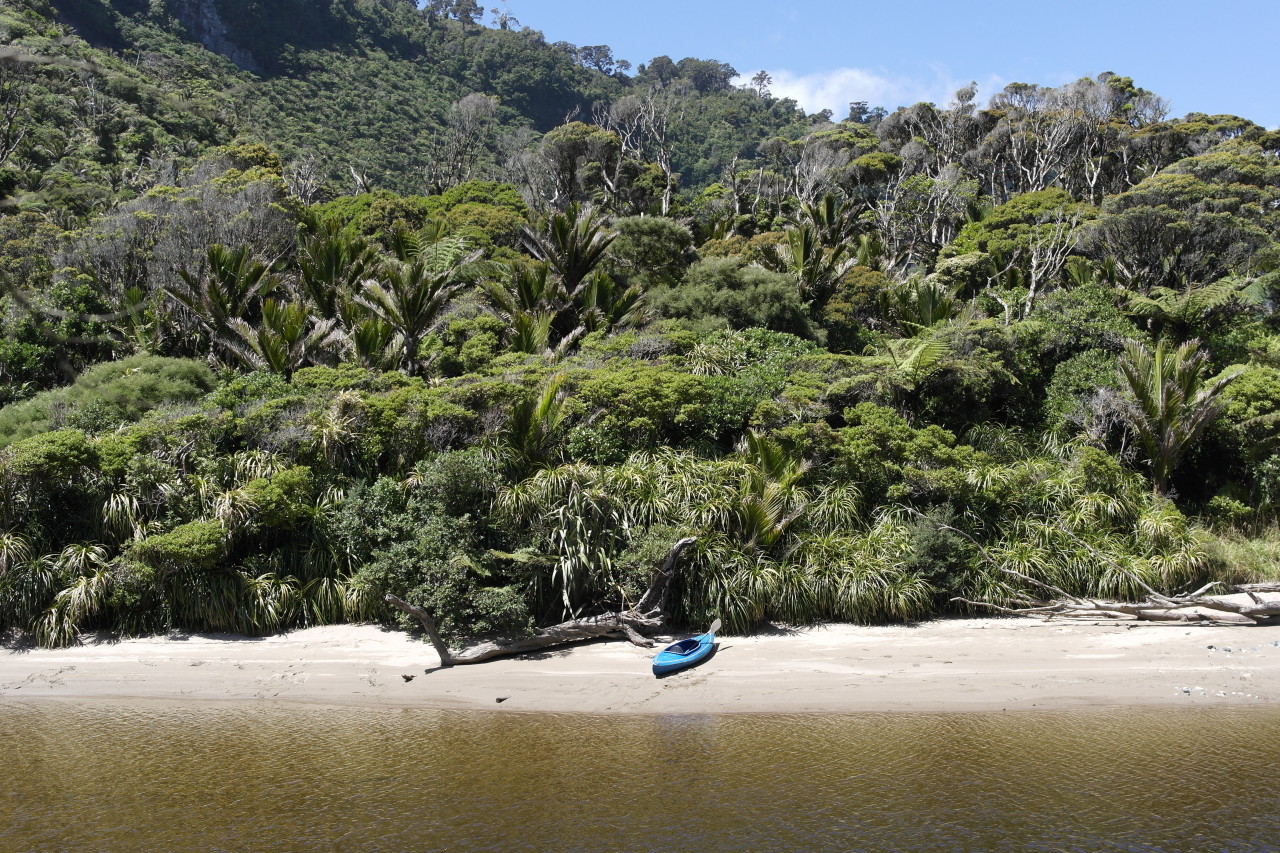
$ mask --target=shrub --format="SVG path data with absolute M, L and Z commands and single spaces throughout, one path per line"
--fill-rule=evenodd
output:
M 87 370 L 70 386 L 40 393 L 35 398 L 0 408 L 0 448 L 20 438 L 68 425 L 75 426 L 90 432 L 100 432 L 136 421 L 148 411 L 167 403 L 196 400 L 214 387 L 215 381 L 208 367 L 198 361 L 143 355 L 97 365 Z
M 1215 527 L 1219 529 L 1241 529 L 1247 526 L 1255 514 L 1253 509 L 1240 501 L 1224 495 L 1216 495 L 1207 503 L 1207 515 Z
M 734 329 L 763 328 L 810 338 L 818 333 L 808 319 L 808 311 L 793 280 L 788 276 L 748 264 L 744 258 L 707 258 L 692 265 L 679 285 L 653 288 L 647 296 L 647 305 L 661 316 L 695 321 L 721 317 Z
M 251 480 L 243 486 L 247 498 L 256 508 L 256 522 L 259 529 L 273 531 L 289 531 L 310 515 L 314 499 L 315 487 L 311 469 L 304 466 L 295 466 L 276 472 L 271 476 Z
M 657 285 L 671 286 L 680 280 L 694 258 L 692 233 L 685 226 L 665 217 L 647 216 L 620 218 L 613 224 L 618 236 L 610 246 L 607 267 L 610 273 L 621 280 L 651 288 Z
M 479 431 L 478 417 L 472 411 L 444 400 L 442 391 L 416 385 L 365 397 L 362 402 L 362 427 L 359 438 L 360 454 L 367 465 L 385 471 L 404 471 L 430 452 L 457 447 Z
M 827 333 L 827 346 L 834 352 L 860 354 L 873 340 L 869 327 L 882 320 L 882 297 L 890 290 L 891 282 L 882 272 L 861 266 L 854 266 L 840 281 L 833 296 L 823 307 L 819 321 Z
M 0 454 L 0 467 L 7 473 L 17 477 L 42 480 L 54 486 L 71 479 L 81 471 L 97 463 L 97 452 L 83 431 L 72 429 L 61 429 L 24 439 L 10 446 L 5 453 Z
M 578 450 L 594 459 L 589 446 L 633 450 L 665 444 L 676 446 L 701 443 L 726 444 L 745 428 L 758 400 L 747 383 L 737 376 L 697 376 L 664 365 L 641 362 L 606 370 L 596 370 L 582 376 L 576 387 L 574 397 L 589 413 L 589 435 L 579 434 Z
M 861 489 L 866 500 L 873 506 L 887 500 L 940 503 L 950 500 L 960 505 L 972 491 L 967 472 L 981 458 L 973 448 L 958 444 L 954 435 L 935 425 L 915 429 L 893 410 L 870 403 L 862 403 L 843 412 L 847 427 L 838 431 L 832 463 L 841 478 L 850 480 Z
M 1094 399 L 1100 391 L 1118 391 L 1120 382 L 1115 355 L 1107 350 L 1091 349 L 1072 356 L 1057 366 L 1046 389 L 1043 409 L 1044 425 L 1049 430 L 1071 434 L 1079 431 L 1087 425 L 1094 414 Z
M 1049 357 L 1058 360 L 1093 349 L 1118 353 L 1123 347 L 1123 342 L 1134 335 L 1136 329 L 1117 306 L 1114 291 L 1099 284 L 1086 284 L 1081 286 L 1056 290 L 1037 301 L 1030 321 L 1041 326 L 1041 347 Z
M 481 476 L 487 464 L 476 451 L 440 455 L 421 464 L 406 486 L 396 479 L 382 478 L 369 487 L 356 489 L 341 505 L 330 529 L 335 546 L 349 555 L 353 563 L 352 584 L 380 602 L 388 592 L 429 610 L 442 632 L 453 636 L 527 631 L 531 621 L 521 592 L 483 566 L 478 555 L 475 527 L 469 516 L 450 514 L 454 511 L 485 503 L 481 493 L 494 478 Z M 449 489 L 449 477 L 472 475 L 470 498 Z M 401 624 L 411 628 L 411 622 L 396 614 Z
M 100 436 L 96 442 L 100 468 L 105 476 L 113 479 L 124 475 L 138 456 L 148 456 L 176 461 L 187 459 L 212 457 L 220 439 L 227 430 L 230 417 L 222 413 L 196 413 L 176 411 L 151 412 L 138 422 Z
M 152 535 L 138 541 L 130 548 L 130 556 L 152 569 L 162 572 L 170 572 L 182 569 L 211 570 L 217 567 L 226 555 L 226 535 L 221 525 L 214 521 L 199 520 L 185 523 L 166 533 Z
M 481 371 L 502 351 L 501 341 L 507 330 L 507 324 L 487 312 L 472 317 L 453 319 L 444 330 L 434 337 L 440 345 L 440 354 L 435 366 L 446 376 L 454 376 Z
M 928 582 L 937 592 L 940 605 L 945 607 L 948 600 L 961 591 L 970 572 L 974 557 L 970 543 L 952 530 L 943 528 L 954 525 L 955 513 L 951 504 L 944 503 L 929 509 L 923 516 L 917 517 L 908 523 L 910 553 L 902 563 L 904 569 Z

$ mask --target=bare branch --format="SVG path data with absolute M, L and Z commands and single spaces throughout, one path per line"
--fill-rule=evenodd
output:
M 1205 624 L 1240 623 L 1236 621 L 1216 618 L 1204 610 L 1232 614 L 1256 624 L 1280 617 L 1280 599 L 1268 600 L 1256 594 L 1262 592 L 1280 592 L 1280 583 L 1275 582 L 1235 586 L 1232 590 L 1250 597 L 1247 603 L 1220 596 L 1204 596 L 1217 582 L 1209 583 L 1190 595 L 1167 596 L 1159 593 L 1131 572 L 1082 540 L 1067 528 L 1061 529 L 1096 558 L 1118 570 L 1148 593 L 1148 599 L 1138 602 L 1122 602 L 1082 599 L 1051 585 L 1000 564 L 968 533 L 937 521 L 912 508 L 907 508 L 908 512 L 933 524 L 936 529 L 954 532 L 971 542 L 986 561 L 1000 572 L 1055 594 L 1056 598 L 1040 601 L 1018 593 L 1014 597 L 1026 606 L 1013 608 L 991 602 L 977 601 L 957 597 L 950 600 L 1013 615 L 1034 615 L 1096 618 L 1126 616 L 1139 620 Z
M 532 652 L 559 645 L 620 635 L 637 646 L 652 647 L 654 643 L 642 635 L 640 631 L 654 631 L 665 627 L 665 606 L 667 590 L 675 574 L 678 557 L 697 540 L 695 536 L 679 540 L 673 545 L 654 577 L 649 588 L 636 606 L 628 610 L 582 618 L 539 629 L 534 637 L 502 642 L 486 642 L 458 652 L 451 651 L 441 639 L 433 619 L 425 609 L 408 603 L 391 594 L 386 595 L 387 602 L 418 620 L 426 632 L 444 666 L 475 664 L 497 657 Z

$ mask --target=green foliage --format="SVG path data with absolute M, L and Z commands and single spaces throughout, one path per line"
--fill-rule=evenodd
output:
M 1102 208 L 1104 214 L 1092 228 L 1085 244 L 1096 258 L 1112 258 L 1123 283 L 1142 291 L 1158 285 L 1177 291 L 1192 285 L 1217 281 L 1231 274 L 1252 272 L 1253 259 L 1273 241 L 1280 218 L 1274 203 L 1280 195 L 1280 169 L 1271 158 L 1253 145 L 1236 143 L 1186 159 L 1141 181 L 1135 187 L 1108 199 Z
M 1251 365 L 1244 369 L 1223 394 L 1224 403 L 1218 429 L 1235 433 L 1236 450 L 1243 452 L 1248 461 L 1260 461 L 1261 455 L 1273 450 L 1269 442 L 1280 414 L 1280 369 Z
M 1252 520 L 1255 514 L 1253 509 L 1242 502 L 1224 495 L 1216 495 L 1209 502 L 1206 508 L 1207 513 L 1215 528 L 1237 530 L 1246 527 Z
M 827 396 L 841 401 L 868 400 L 897 408 L 906 413 L 957 431 L 984 421 L 1019 421 L 1035 406 L 1024 381 L 1029 365 L 1019 358 L 1015 339 L 1009 328 L 989 320 L 969 321 L 962 318 L 950 323 L 939 323 L 916 338 L 881 339 L 877 352 L 856 363 L 863 369 L 834 383 Z
M 1060 289 L 1038 301 L 1029 322 L 1040 326 L 1041 344 L 1048 357 L 1058 360 L 1092 349 L 1119 352 L 1125 340 L 1133 336 L 1134 328 L 1117 306 L 1115 293 L 1105 287 L 1092 282 L 1077 287 Z
M 932 507 L 907 525 L 909 553 L 902 566 L 906 571 L 922 579 L 944 596 L 955 590 L 963 589 L 976 562 L 971 543 L 950 527 L 956 522 L 954 510 L 948 503 Z
M 1277 510 L 1272 480 L 1277 450 L 1277 423 L 1280 419 L 1280 370 L 1259 365 L 1248 365 L 1222 394 L 1223 405 L 1220 416 L 1206 428 L 1201 446 L 1190 454 L 1187 461 L 1195 480 L 1204 484 L 1203 494 L 1223 489 L 1232 500 L 1243 500 L 1256 511 L 1269 514 Z
M 621 451 L 662 446 L 725 445 L 743 429 L 764 391 L 742 376 L 694 376 L 667 366 L 638 363 L 595 372 L 575 379 L 574 401 L 589 414 L 589 423 L 577 429 L 572 443 L 577 452 L 592 458 L 607 458 Z
M 160 410 L 144 416 L 139 422 L 99 436 L 96 443 L 101 471 L 108 479 L 117 480 L 139 465 L 148 466 L 152 461 L 169 466 L 179 465 L 184 467 L 190 458 L 209 459 L 215 455 L 218 441 L 225 436 L 230 418 L 220 412 L 195 413 L 178 410 L 172 411 Z
M 181 570 L 213 571 L 227 554 L 226 532 L 219 523 L 212 521 L 193 521 L 181 525 L 168 532 L 150 536 L 137 542 L 132 548 L 131 556 L 157 572 L 171 573 Z
M 1179 290 L 1159 286 L 1151 288 L 1149 294 L 1130 294 L 1127 299 L 1127 310 L 1131 315 L 1141 318 L 1154 337 L 1167 336 L 1180 342 L 1195 336 L 1199 332 L 1210 334 L 1226 322 L 1249 310 L 1248 299 L 1241 293 L 1252 284 L 1246 279 L 1225 278 L 1213 283 L 1200 286 L 1188 286 Z
M 1014 601 L 1016 590 L 1005 576 L 989 574 L 993 566 L 1010 569 L 1078 595 L 1094 597 L 1130 597 L 1145 594 L 1142 584 L 1164 590 L 1205 580 L 1207 567 L 1202 534 L 1165 498 L 1145 488 L 1142 481 L 1093 448 L 1082 448 L 1071 454 L 1025 451 L 1016 458 L 984 466 L 969 479 L 981 489 L 977 511 L 988 528 L 984 564 L 965 581 L 967 599 Z
M 1216 418 L 1223 406 L 1222 393 L 1240 374 L 1240 369 L 1225 371 L 1210 382 L 1205 375 L 1207 356 L 1197 348 L 1198 341 L 1191 341 L 1171 349 L 1162 340 L 1150 351 L 1139 341 L 1129 341 L 1118 368 L 1134 400 L 1127 417 L 1152 468 L 1152 476 L 1158 490 L 1165 491 L 1182 457 L 1208 424 Z
M 767 383 L 780 382 L 782 373 L 793 360 L 819 351 L 817 345 L 793 335 L 759 328 L 742 330 L 723 330 L 707 336 L 687 352 L 686 361 L 693 374 L 714 376 L 735 375 L 745 379 L 752 375 Z
M 229 130 L 212 120 L 212 113 L 227 102 L 211 89 L 198 98 L 180 98 L 177 93 L 192 76 L 203 76 L 222 85 L 228 81 L 222 61 L 188 50 L 186 73 L 174 73 L 182 61 L 171 55 L 157 56 L 157 67 L 142 68 L 104 50 L 92 49 L 58 22 L 51 7 L 19 14 L 12 7 L 0 11 L 0 20 L 13 51 L 4 65 L 6 98 L 20 124 L 27 130 L 27 153 L 11 166 L 10 200 L 30 210 L 60 210 L 79 218 L 104 209 L 116 195 L 137 193 L 144 172 L 154 176 L 154 164 L 179 142 L 196 151 L 230 138 Z M 124 48 L 112 12 L 93 3 L 77 15 L 89 34 L 101 36 L 115 48 Z M 76 97 L 90 91 L 93 97 Z
M 375 199 L 363 215 L 350 223 L 360 235 L 386 241 L 395 230 L 419 231 L 429 222 L 436 207 L 428 198 L 421 196 L 396 196 L 385 191 L 375 194 Z
M 884 297 L 886 315 L 893 319 L 905 337 L 914 337 L 934 327 L 957 317 L 963 309 L 956 292 L 936 276 L 926 280 L 914 279 L 904 284 L 889 288 Z
M 606 252 L 617 237 L 598 215 L 573 203 L 563 212 L 553 213 L 547 220 L 543 229 L 527 229 L 522 236 L 523 247 L 536 259 L 546 264 L 554 273 L 566 291 L 573 294 L 587 277 L 603 260 Z
M 428 522 L 413 541 L 395 543 L 379 553 L 356 574 L 356 581 L 378 594 L 395 594 L 433 614 L 440 631 L 447 636 L 516 635 L 525 633 L 531 628 L 531 619 L 525 602 L 518 588 L 483 586 L 469 561 L 451 555 L 456 546 L 447 530 Z M 422 566 L 416 570 L 406 570 L 407 566 Z
M 315 494 L 315 485 L 311 470 L 304 466 L 295 466 L 275 472 L 269 476 L 253 479 L 243 485 L 244 498 L 253 506 L 256 524 L 275 533 L 290 530 L 310 516 Z
M 69 374 L 110 355 L 106 325 L 96 317 L 108 309 L 102 294 L 87 278 L 54 276 L 55 259 L 63 229 L 53 224 L 48 217 L 32 211 L 19 211 L 0 217 L 0 285 L 5 293 L 0 298 L 0 405 L 28 396 L 36 390 L 64 383 Z
M 431 234 L 421 241 L 400 230 L 392 233 L 392 240 L 403 247 L 399 262 L 385 266 L 379 279 L 363 281 L 355 302 L 397 336 L 399 365 L 410 377 L 422 371 L 422 355 L 420 346 L 427 335 L 439 322 L 453 298 L 473 277 L 478 254 L 471 251 L 464 239 Z
M 905 500 L 927 504 L 951 501 L 962 506 L 971 492 L 965 470 L 979 459 L 973 448 L 958 443 L 954 435 L 933 424 L 916 430 L 893 410 L 870 403 L 862 403 L 842 413 L 846 425 L 831 436 L 825 452 L 831 454 L 831 464 L 840 476 L 856 484 L 872 506 L 888 501 Z
M 441 354 L 435 365 L 446 377 L 482 371 L 501 351 L 501 341 L 506 328 L 500 319 L 489 314 L 481 314 L 474 317 L 453 319 L 437 336 L 441 345 Z
M 654 216 L 620 218 L 613 223 L 618 237 L 610 246 L 608 264 L 612 275 L 622 281 L 634 282 L 649 291 L 658 285 L 672 286 L 679 281 L 693 259 L 693 236 L 687 228 L 671 219 Z
M 485 480 L 472 483 L 472 498 L 460 498 L 449 478 L 461 473 L 479 474 L 485 463 L 475 455 L 443 455 L 423 464 L 406 484 L 385 478 L 355 492 L 344 504 L 335 523 L 336 534 L 356 564 L 355 583 L 379 599 L 389 592 L 429 609 L 441 630 L 450 635 L 517 633 L 528 630 L 530 617 L 519 590 L 503 584 L 484 564 L 475 547 L 475 529 L 467 514 L 452 513 L 476 502 Z
M 947 255 L 939 259 L 933 272 L 927 277 L 929 282 L 954 294 L 970 296 L 981 293 L 991 282 L 999 277 L 999 271 L 992 256 L 985 252 L 974 251 L 961 254 Z
M 1057 365 L 1046 388 L 1044 410 L 1044 427 L 1055 432 L 1075 432 L 1106 427 L 1094 421 L 1098 416 L 1106 417 L 1107 412 L 1096 407 L 1098 396 L 1119 390 L 1120 382 L 1116 369 L 1117 359 L 1113 353 L 1103 350 L 1086 350 Z
M 430 451 L 448 449 L 477 434 L 478 427 L 476 414 L 466 408 L 447 402 L 439 390 L 410 387 L 364 397 L 356 407 L 362 427 L 356 437 L 356 445 L 363 460 L 379 470 L 404 471 Z
M 861 353 L 872 342 L 870 329 L 873 324 L 879 324 L 885 319 L 882 314 L 885 295 L 892 289 L 891 281 L 881 272 L 858 264 L 845 273 L 831 298 L 823 308 L 819 319 L 822 326 L 827 332 L 827 345 L 832 352 Z
M 0 624 L 58 646 L 93 628 L 133 633 L 177 627 L 257 633 L 342 620 L 388 620 L 387 591 L 428 607 L 451 635 L 526 632 L 534 622 L 628 606 L 676 538 L 699 537 L 670 594 L 676 618 L 748 630 L 768 621 L 912 619 L 954 608 L 952 597 L 1008 604 L 1040 591 L 1000 568 L 1083 595 L 1131 597 L 1217 577 L 1255 579 L 1264 573 L 1280 492 L 1273 304 L 1279 294 L 1276 135 L 1233 115 L 1165 120 L 1158 97 L 1111 73 L 1052 88 L 1013 83 L 982 110 L 968 88 L 946 109 L 922 103 L 889 114 L 857 104 L 839 125 L 755 88 L 734 88 L 734 69 L 711 59 L 657 57 L 631 77 L 606 47 L 554 44 L 500 12 L 496 29 L 482 27 L 477 3 L 217 0 L 227 57 L 193 42 L 195 5 L 94 0 L 77 6 L 73 33 L 45 2 L 0 8 L 8 53 L 0 62 L 0 207 Z M 1130 467 L 1134 450 L 1151 461 L 1156 492 Z M 1195 509 L 1218 534 L 1216 545 L 1183 512 Z M 1204 351 L 1176 351 L 1168 340 L 1200 337 Z M 1161 341 L 1127 344 L 1139 327 Z M 1251 358 L 1244 373 L 1208 374 Z M 589 104 L 593 122 L 565 120 Z
M 333 223 L 347 236 L 374 238 L 386 242 L 395 230 L 420 231 L 433 220 L 445 222 L 463 232 L 472 231 L 484 235 L 489 245 L 495 242 L 509 244 L 520 227 L 526 222 L 527 209 L 519 196 L 510 185 L 483 181 L 473 181 L 455 187 L 440 196 L 402 195 L 383 189 L 341 197 L 312 207 L 308 212 L 318 224 Z
M 1019 195 L 986 213 L 982 218 L 961 228 L 955 239 L 940 254 L 940 258 L 949 258 L 972 252 L 980 252 L 1010 260 L 1025 254 L 1036 233 L 1036 226 L 1060 216 L 1088 219 L 1092 212 L 1088 206 L 1076 203 L 1065 190 L 1055 187 Z
M 1280 536 L 1273 526 L 1250 536 L 1238 531 L 1227 531 L 1207 543 L 1206 560 L 1214 569 L 1214 573 L 1230 584 L 1267 582 L 1274 579 L 1276 562 L 1280 560 Z
M 689 531 L 698 535 L 698 547 L 680 587 L 677 611 L 695 623 L 718 615 L 730 631 L 746 631 L 768 617 L 802 622 L 817 616 L 862 620 L 909 619 L 927 608 L 928 584 L 895 566 L 902 555 L 873 532 L 864 537 L 850 530 L 857 521 L 857 491 L 832 483 L 809 489 L 801 484 L 809 466 L 766 437 L 751 436 L 733 456 L 713 460 L 680 453 L 639 454 L 616 466 L 571 465 L 543 471 L 499 495 L 503 511 L 531 528 L 536 548 L 545 549 L 541 582 L 560 597 L 563 609 L 570 611 L 628 582 L 622 572 L 636 549 L 651 548 L 652 539 Z
M 68 425 L 95 432 L 106 431 L 137 420 L 146 412 L 163 404 L 194 401 L 214 387 L 213 377 L 207 367 L 196 361 L 148 356 L 133 356 L 117 362 L 102 363 L 87 370 L 70 386 L 41 393 L 29 400 L 0 408 L 0 448 L 22 438 Z
M 440 212 L 447 213 L 462 205 L 471 204 L 484 204 L 508 210 L 513 216 L 524 218 L 528 216 L 528 208 L 518 189 L 509 183 L 481 180 L 471 180 L 452 187 L 439 195 L 438 200 Z
M 509 420 L 492 444 L 493 457 L 511 480 L 522 480 L 538 469 L 551 466 L 559 461 L 561 433 L 567 414 L 565 403 L 567 392 L 564 387 L 566 380 L 565 374 L 555 374 L 542 387 L 520 399 L 512 406 Z
M 58 429 L 29 437 L 13 443 L 0 455 L 0 468 L 9 476 L 32 480 L 41 480 L 53 485 L 74 479 L 78 473 L 97 462 L 97 454 L 93 445 L 83 431 L 75 429 Z
M 707 320 L 721 318 L 733 329 L 765 328 L 811 338 L 816 334 L 809 320 L 807 307 L 801 298 L 794 283 L 788 276 L 747 264 L 743 258 L 708 258 L 692 264 L 680 285 L 655 288 L 648 294 L 647 305 L 660 316 L 684 319 L 705 326 Z
M 444 215 L 443 220 L 451 229 L 466 236 L 481 247 L 512 247 L 516 245 L 520 233 L 528 221 L 523 211 L 514 211 L 509 207 L 477 202 L 467 202 L 452 208 Z

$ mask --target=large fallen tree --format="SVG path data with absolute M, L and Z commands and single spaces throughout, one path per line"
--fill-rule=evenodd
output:
M 622 637 L 639 646 L 651 647 L 655 644 L 643 634 L 657 632 L 665 627 L 667 594 L 677 569 L 677 562 L 682 553 L 696 541 L 696 537 L 686 537 L 675 542 L 656 572 L 649 588 L 634 606 L 625 610 L 576 619 L 540 629 L 531 637 L 509 641 L 484 643 L 456 652 L 449 649 L 440 636 L 433 619 L 426 610 L 388 593 L 386 600 L 395 607 L 418 620 L 439 656 L 443 667 L 477 663 L 501 656 L 532 652 L 559 645 L 606 637 Z
M 1280 593 L 1280 583 L 1234 585 L 1228 588 L 1237 595 L 1207 595 L 1209 590 L 1221 585 L 1216 581 L 1190 594 L 1167 596 L 1149 589 L 1147 598 L 1141 601 L 1125 602 L 1079 597 L 1009 569 L 1000 570 L 1053 593 L 1054 597 L 1036 598 L 1021 592 L 1014 607 L 956 597 L 952 600 L 1013 615 L 1055 617 L 1114 618 L 1126 617 L 1146 621 L 1215 624 L 1264 624 L 1280 619 L 1280 598 L 1263 599 L 1258 593 Z M 1228 613 L 1238 618 L 1227 618 Z
M 1003 565 L 992 557 L 972 536 L 954 527 L 934 522 L 936 528 L 953 532 L 967 539 L 976 547 L 984 561 L 999 571 L 1050 595 L 1037 597 L 1023 591 L 1016 592 L 1012 606 L 957 597 L 953 601 L 1020 616 L 1104 618 L 1129 618 L 1145 621 L 1211 624 L 1227 622 L 1231 624 L 1264 624 L 1280 618 L 1280 598 L 1264 599 L 1259 593 L 1280 593 L 1280 582 L 1235 585 L 1228 587 L 1230 594 L 1208 594 L 1212 590 L 1225 585 L 1215 580 L 1190 593 L 1166 595 L 1156 590 L 1132 572 L 1092 547 L 1068 530 L 1062 530 L 1097 559 L 1123 574 L 1147 595 L 1140 601 L 1126 602 L 1091 598 L 1074 595 L 1058 587 Z M 1237 618 L 1224 618 L 1227 613 Z

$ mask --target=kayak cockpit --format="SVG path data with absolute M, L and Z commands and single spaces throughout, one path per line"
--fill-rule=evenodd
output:
M 679 642 L 668 647 L 665 651 L 670 654 L 679 655 L 687 655 L 699 649 L 701 645 L 701 641 L 696 638 L 691 638 Z

